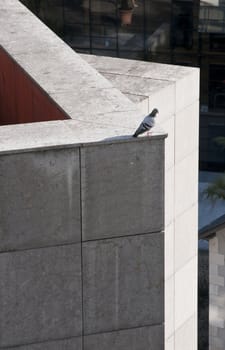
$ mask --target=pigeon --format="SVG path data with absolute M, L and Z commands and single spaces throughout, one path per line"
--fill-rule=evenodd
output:
M 159 113 L 158 109 L 154 108 L 150 114 L 144 118 L 144 119 L 138 128 L 133 135 L 133 137 L 137 137 L 142 134 L 150 130 L 155 124 L 155 118 L 158 114 Z

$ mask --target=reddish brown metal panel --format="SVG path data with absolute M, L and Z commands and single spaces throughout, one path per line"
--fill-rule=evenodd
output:
M 24 123 L 31 122 L 32 110 L 32 85 L 24 73 L 19 67 L 15 67 L 15 76 L 16 98 L 16 109 L 17 119 L 19 123 Z
M 22 69 L 3 49 L 0 49 L 0 125 L 11 124 L 36 122 L 56 120 L 63 120 L 68 118 L 48 96 Z
M 1 109 L 0 120 L 1 124 L 8 124 L 17 123 L 16 109 L 15 104 L 15 68 L 13 60 L 9 60 L 7 54 L 2 50 L 0 50 L 0 101 Z
M 60 120 L 71 119 L 61 110 L 60 109 L 54 102 L 51 102 L 54 108 L 53 117 L 54 115 L 54 120 Z
M 39 87 L 35 85 L 34 84 L 32 88 L 33 94 L 33 105 L 32 120 L 33 122 L 40 121 L 46 121 L 62 119 L 66 119 L 65 115 L 62 114 L 57 107 Z

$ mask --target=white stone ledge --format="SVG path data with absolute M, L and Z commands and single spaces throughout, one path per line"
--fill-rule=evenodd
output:
M 89 63 L 95 67 L 99 71 L 111 73 L 116 74 L 125 74 L 140 77 L 156 79 L 168 81 L 176 81 L 184 77 L 193 72 L 199 71 L 199 69 L 195 68 L 165 64 L 155 63 L 151 63 L 149 66 L 149 62 L 131 60 L 127 59 L 118 60 L 118 58 L 114 58 L 108 57 L 98 56 L 82 54 L 81 56 Z
M 169 113 L 179 112 L 190 105 L 190 104 L 199 99 L 199 68 L 193 68 L 181 66 L 177 66 L 165 64 L 153 63 L 123 59 L 90 55 L 80 55 L 96 69 L 108 78 L 113 84 L 115 86 L 125 93 L 127 92 L 131 93 L 131 90 L 135 95 L 135 89 L 138 85 L 143 94 L 149 97 L 155 101 L 159 100 L 153 95 L 158 93 L 153 89 L 161 84 L 161 90 L 170 88 L 174 89 L 173 101 L 169 98 L 167 98 L 167 109 L 171 110 L 169 106 L 173 102 L 174 110 Z M 165 114 L 166 110 L 162 112 Z
M 104 126 L 102 128 L 98 125 L 94 126 L 86 125 L 82 122 L 70 120 L 72 121 L 56 121 L 37 123 L 9 125 L 0 127 L 0 154 L 18 153 L 25 152 L 29 152 L 51 148 L 79 147 L 97 144 L 134 142 L 148 142 L 160 138 L 166 138 L 165 134 L 160 132 L 153 134 L 149 137 L 143 137 L 136 139 L 131 137 L 131 133 L 128 133 L 126 129 L 120 129 L 109 127 L 108 128 Z

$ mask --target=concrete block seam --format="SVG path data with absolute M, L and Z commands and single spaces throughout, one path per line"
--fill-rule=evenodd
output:
M 72 340 L 74 339 L 75 340 L 80 338 L 80 336 L 75 336 L 77 337 L 62 338 L 54 339 L 50 339 L 46 341 L 37 342 L 33 343 L 26 343 L 13 346 L 1 347 L 0 348 L 2 350 L 9 350 L 13 349 L 18 350 L 22 349 L 24 347 L 36 345 L 41 345 L 58 342 Z

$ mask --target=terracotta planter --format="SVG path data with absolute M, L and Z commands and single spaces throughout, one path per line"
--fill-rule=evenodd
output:
M 126 9 L 128 10 L 123 9 L 119 9 L 119 13 L 121 22 L 121 25 L 128 25 L 132 23 L 132 19 L 133 9 Z

